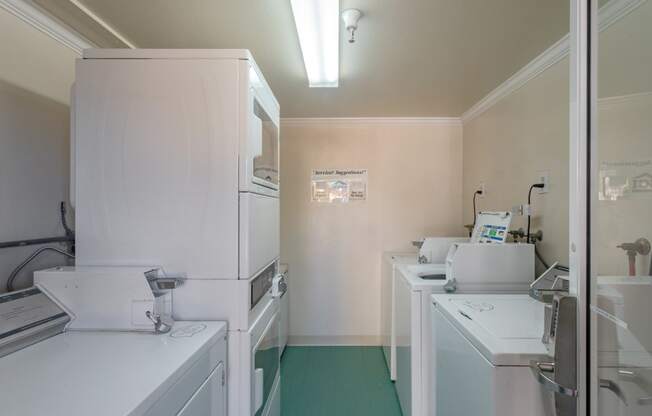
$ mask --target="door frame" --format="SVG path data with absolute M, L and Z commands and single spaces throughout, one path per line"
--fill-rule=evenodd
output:
M 593 380 L 593 366 L 590 349 L 595 346 L 590 321 L 591 292 L 590 287 L 592 271 L 591 256 L 591 226 L 593 219 L 594 200 L 595 162 L 591 156 L 595 150 L 596 134 L 596 118 L 597 66 L 596 42 L 598 30 L 597 0 L 571 0 L 570 61 L 570 126 L 569 241 L 570 293 L 578 298 L 577 381 L 579 393 L 577 403 L 579 415 L 588 415 L 591 410 L 595 408 L 596 386 Z

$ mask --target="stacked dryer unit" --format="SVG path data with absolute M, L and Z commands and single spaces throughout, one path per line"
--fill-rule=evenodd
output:
M 229 326 L 229 416 L 280 415 L 278 304 L 270 289 L 278 270 L 279 246 L 279 105 L 248 50 L 122 50 L 87 50 L 77 64 L 73 100 L 72 191 L 76 214 L 77 266 L 124 266 L 159 265 L 169 274 L 187 278 L 173 295 L 173 313 L 176 320 L 226 320 Z

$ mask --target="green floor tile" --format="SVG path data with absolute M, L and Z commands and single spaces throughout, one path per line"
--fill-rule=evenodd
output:
M 281 365 L 282 377 L 282 416 L 401 416 L 400 408 L 393 384 L 389 379 L 381 347 L 287 347 L 283 356 Z

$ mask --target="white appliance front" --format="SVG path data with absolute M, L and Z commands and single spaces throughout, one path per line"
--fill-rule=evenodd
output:
M 77 265 L 125 266 L 158 265 L 168 272 L 196 279 L 238 279 L 238 155 L 239 151 L 238 100 L 239 61 L 222 59 L 207 60 L 189 59 L 144 59 L 85 59 L 77 61 L 74 100 L 74 160 L 76 208 Z
M 387 252 L 382 254 L 381 263 L 381 310 L 380 314 L 381 320 L 381 343 L 384 356 L 390 375 L 390 380 L 396 380 L 396 350 L 395 309 L 394 300 L 396 264 L 417 264 L 417 253 L 401 253 Z
M 289 336 L 289 293 L 288 295 L 289 287 L 289 270 L 287 264 L 280 264 L 279 272 L 283 277 L 285 284 L 285 290 L 281 291 L 279 300 L 280 304 L 280 332 L 281 354 L 283 354 L 287 345 Z
M 399 264 L 396 268 L 395 283 L 395 296 L 396 372 L 395 385 L 400 404 L 404 415 L 427 415 L 430 402 L 428 395 L 430 379 L 430 356 L 429 352 L 430 334 L 429 300 L 432 293 L 443 293 L 446 280 L 425 280 L 410 272 L 410 268 L 418 268 L 423 265 L 418 266 Z M 436 270 L 443 270 L 444 265 L 426 265 Z
M 256 65 L 252 62 L 248 64 L 243 64 L 247 82 L 241 83 L 241 96 L 246 96 L 247 100 L 242 103 L 244 114 L 241 118 L 240 125 L 244 132 L 245 140 L 241 140 L 240 181 L 240 190 L 244 192 L 255 192 L 269 195 L 278 196 L 279 192 L 279 165 L 280 159 L 279 136 L 280 118 L 279 105 Z
M 278 201 L 271 211 L 258 212 L 261 205 L 272 206 L 273 202 L 264 203 L 257 197 L 241 200 L 240 194 L 254 193 L 278 198 L 279 105 L 249 52 L 245 50 L 88 50 L 76 65 L 76 78 L 73 92 L 72 193 L 76 211 L 77 265 L 113 265 L 126 266 L 157 265 L 175 275 L 182 274 L 191 279 L 228 279 L 249 278 L 265 260 L 271 261 L 270 251 L 278 251 L 278 218 L 268 223 L 263 222 L 278 210 Z M 246 222 L 245 227 L 264 226 L 257 234 L 271 239 L 264 247 L 249 241 L 253 253 L 244 259 L 239 258 L 240 239 L 239 218 Z M 252 218 L 240 218 L 241 201 Z
M 420 368 L 416 368 L 413 363 L 417 358 L 415 354 L 421 349 L 415 350 L 417 339 L 420 335 L 420 327 L 413 325 L 413 319 L 419 318 L 419 294 L 413 292 L 408 283 L 403 278 L 397 278 L 395 282 L 396 305 L 395 338 L 396 347 L 395 358 L 396 373 L 395 386 L 403 415 L 414 415 L 419 414 L 419 407 L 420 396 L 416 391 L 413 395 L 413 389 L 418 389 L 420 385 L 418 380 Z
M 397 264 L 394 284 L 395 288 L 394 300 L 395 308 L 396 348 L 396 390 L 404 413 L 414 416 L 433 415 L 435 411 L 432 392 L 434 382 L 433 361 L 431 343 L 432 331 L 430 307 L 430 295 L 437 293 L 444 293 L 451 281 L 447 279 L 441 280 L 429 280 L 421 278 L 418 274 L 443 274 L 446 268 L 444 264 L 423 264 L 417 265 Z M 506 285 L 501 281 L 496 282 L 490 278 L 482 279 L 482 274 L 473 276 L 474 283 L 468 286 L 464 277 L 458 283 L 458 293 L 500 293 L 504 291 L 512 293 L 526 293 L 530 282 L 529 273 L 521 274 L 521 281 Z
M 193 395 L 188 401 L 176 416 L 226 416 L 226 390 L 224 380 L 225 367 L 224 363 L 219 363 L 208 378 Z
M 166 322 L 171 322 L 172 314 L 172 295 L 170 291 L 156 295 L 148 282 L 146 275 L 153 267 L 136 267 L 58 266 L 48 269 L 34 272 L 34 284 L 44 291 L 72 316 L 72 321 L 68 324 L 67 329 L 94 331 L 155 331 L 155 326 L 148 315 L 159 316 Z
M 516 416 L 526 415 L 539 416 L 555 416 L 554 405 L 551 394 L 547 392 L 536 381 L 527 365 L 496 365 L 487 359 L 458 328 L 458 321 L 473 321 L 466 312 L 458 314 L 453 318 L 434 303 L 432 307 L 433 341 L 432 348 L 436 357 L 434 364 L 434 405 L 430 415 L 463 415 Z M 546 348 L 541 344 L 538 357 L 540 359 Z M 523 355 L 532 355 L 530 351 L 523 351 Z M 508 326 L 512 323 L 507 320 L 502 325 Z M 464 390 L 464 398 L 460 397 L 460 390 Z
M 247 331 L 230 331 L 229 360 L 231 371 L 229 382 L 233 389 L 229 391 L 229 415 L 248 416 L 261 416 L 270 414 L 280 400 L 280 386 L 278 385 L 280 378 L 279 306 L 277 299 L 270 299 L 265 305 L 258 318 Z
M 247 331 L 256 321 L 268 303 L 273 300 L 271 288 L 278 269 L 276 260 L 267 265 L 261 272 L 246 280 L 196 279 L 188 279 L 175 289 L 172 298 L 173 318 L 177 320 L 223 320 L 229 322 L 229 331 Z
M 226 416 L 226 393 L 227 328 L 224 322 L 176 322 L 169 334 L 152 334 L 98 331 L 67 331 L 0 358 L 0 398 L 3 415 L 39 416 L 46 415 L 85 416 Z
M 247 279 L 259 272 L 271 262 L 279 257 L 280 253 L 280 202 L 278 198 L 247 192 L 240 194 L 240 228 L 239 232 L 240 258 L 240 279 Z

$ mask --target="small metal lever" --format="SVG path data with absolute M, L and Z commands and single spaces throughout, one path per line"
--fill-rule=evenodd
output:
M 456 292 L 457 288 L 457 282 L 455 278 L 454 278 L 445 283 L 443 287 L 445 292 L 448 293 L 452 293 Z
M 599 379 L 599 387 L 611 391 L 623 402 L 625 406 L 629 406 L 627 400 L 622 390 L 618 384 L 611 380 L 607 379 Z
M 411 242 L 413 246 L 418 248 L 419 249 L 423 246 L 424 242 L 424 240 L 416 240 Z
M 545 389 L 552 392 L 566 396 L 573 397 L 577 397 L 578 393 L 577 389 L 564 386 L 556 382 L 544 373 L 554 373 L 555 363 L 531 361 L 530 364 L 530 369 L 539 383 L 542 384 Z
M 154 329 L 156 333 L 160 334 L 164 334 L 170 332 L 172 326 L 164 322 L 159 314 L 154 314 L 150 311 L 146 311 L 146 317 L 152 321 L 154 325 Z

